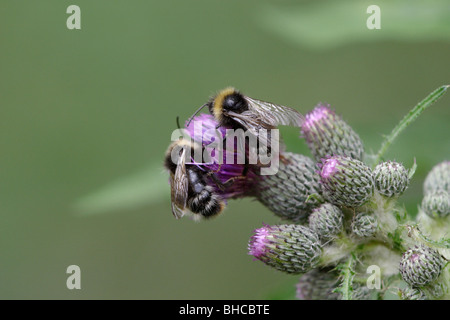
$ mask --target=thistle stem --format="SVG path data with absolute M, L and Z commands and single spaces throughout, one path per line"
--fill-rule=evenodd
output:
M 417 104 L 398 124 L 392 131 L 388 136 L 386 136 L 379 150 L 376 155 L 375 162 L 374 160 L 373 166 L 377 165 L 381 160 L 384 155 L 390 146 L 400 133 L 410 125 L 423 111 L 429 107 L 441 97 L 446 91 L 450 86 L 450 85 L 445 85 L 438 88 Z

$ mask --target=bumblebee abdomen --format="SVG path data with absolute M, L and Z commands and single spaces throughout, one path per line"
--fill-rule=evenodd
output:
M 192 212 L 198 214 L 202 215 L 203 217 L 208 218 L 216 215 L 220 213 L 224 210 L 225 206 L 222 200 L 219 198 L 207 187 L 198 194 L 190 199 L 189 203 L 189 207 Z
M 223 202 L 215 197 L 212 197 L 210 201 L 206 203 L 203 209 L 200 213 L 200 214 L 206 218 L 209 218 L 215 216 L 219 214 L 223 211 L 225 206 Z

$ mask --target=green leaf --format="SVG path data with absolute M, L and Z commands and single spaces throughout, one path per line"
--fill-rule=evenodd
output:
M 79 199 L 75 202 L 74 207 L 77 213 L 84 214 L 93 214 L 123 210 L 136 208 L 141 206 L 148 205 L 165 201 L 169 198 L 170 192 L 170 188 L 168 182 L 168 176 L 160 165 L 152 165 L 139 172 L 116 180 L 95 191 L 94 191 Z
M 450 7 L 447 0 L 430 0 L 426 1 L 410 0 L 380 0 L 375 3 L 380 9 L 380 21 L 381 29 L 369 30 L 366 24 L 367 20 L 373 13 L 367 13 L 368 6 L 374 4 L 373 2 L 342 0 L 340 1 L 317 1 L 304 4 L 287 5 L 282 3 L 263 6 L 256 14 L 256 20 L 263 28 L 275 35 L 291 43 L 315 50 L 324 50 L 352 43 L 364 43 L 390 40 L 413 41 L 447 41 L 450 37 Z
M 403 228 L 396 228 L 394 232 L 393 233 L 389 233 L 387 234 L 388 236 L 392 241 L 392 248 L 399 253 L 401 253 L 405 251 L 406 249 L 404 246 L 404 242 L 402 238 L 403 232 L 402 234 Z
M 431 247 L 439 248 L 450 249 L 450 238 L 442 238 L 438 240 L 434 240 L 427 236 L 420 230 L 418 225 L 406 225 L 408 226 L 404 226 L 408 229 L 408 236 L 413 237 L 419 241 L 424 243 Z
M 411 180 L 417 168 L 417 165 L 416 160 L 414 157 L 414 161 L 413 165 L 410 169 L 408 173 L 408 179 L 410 179 Z
M 353 291 L 353 282 L 355 274 L 354 267 L 356 262 L 356 258 L 353 252 L 348 258 L 346 262 L 339 265 L 335 268 L 340 271 L 341 284 L 333 291 L 342 294 L 342 300 L 352 300 Z
M 374 160 L 373 166 L 379 163 L 386 152 L 390 146 L 402 131 L 404 131 L 414 120 L 418 118 L 421 113 L 429 107 L 441 97 L 446 91 L 450 87 L 449 85 L 445 85 L 438 88 L 417 104 L 398 124 L 392 131 L 388 136 L 386 136 L 379 150 L 376 155 L 375 162 Z

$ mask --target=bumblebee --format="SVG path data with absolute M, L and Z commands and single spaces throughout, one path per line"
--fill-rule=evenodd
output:
M 196 111 L 189 121 L 190 122 L 197 113 L 205 107 L 208 107 L 209 111 L 215 118 L 219 126 L 229 127 L 235 129 L 241 128 L 248 130 L 253 134 L 257 136 L 260 129 L 270 130 L 282 125 L 300 127 L 304 120 L 303 115 L 295 109 L 251 98 L 244 95 L 234 88 L 230 87 L 221 91 Z
M 172 214 L 178 219 L 182 217 L 186 214 L 192 213 L 195 220 L 199 220 L 203 218 L 210 218 L 223 212 L 225 208 L 225 202 L 216 192 L 214 187 L 207 183 L 210 177 L 214 181 L 214 172 L 204 171 L 197 166 L 193 164 L 186 163 L 186 159 L 192 159 L 196 148 L 201 148 L 199 145 L 186 139 L 181 139 L 172 143 L 167 150 L 165 158 L 164 165 L 170 174 L 171 200 Z

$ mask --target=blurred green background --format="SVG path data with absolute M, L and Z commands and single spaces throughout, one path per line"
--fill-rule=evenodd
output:
M 1 0 L 0 8 L 0 299 L 264 299 L 292 297 L 297 276 L 284 275 L 247 256 L 247 241 L 256 227 L 281 222 L 260 204 L 249 199 L 231 201 L 225 213 L 212 221 L 197 224 L 188 219 L 175 220 L 171 214 L 167 176 L 161 165 L 177 116 L 186 119 L 215 92 L 230 85 L 253 97 L 293 107 L 306 114 L 319 102 L 329 102 L 361 136 L 368 151 L 377 151 L 383 138 L 413 106 L 437 87 L 450 83 L 450 6 L 448 1 L 378 1 L 381 11 L 381 30 L 368 30 L 366 26 L 368 1 L 238 1 L 200 0 L 155 1 L 57 0 L 23 1 Z M 415 156 L 418 166 L 415 179 L 402 199 L 413 215 L 420 200 L 424 175 L 434 164 L 450 157 L 450 98 L 447 94 L 425 113 L 394 143 L 387 156 L 410 167 Z M 289 150 L 309 154 L 296 129 L 286 128 L 282 131 Z M 71 3 L 81 7 L 81 31 L 66 28 L 67 8 Z M 73 264 L 81 267 L 81 290 L 68 290 L 66 268 Z

